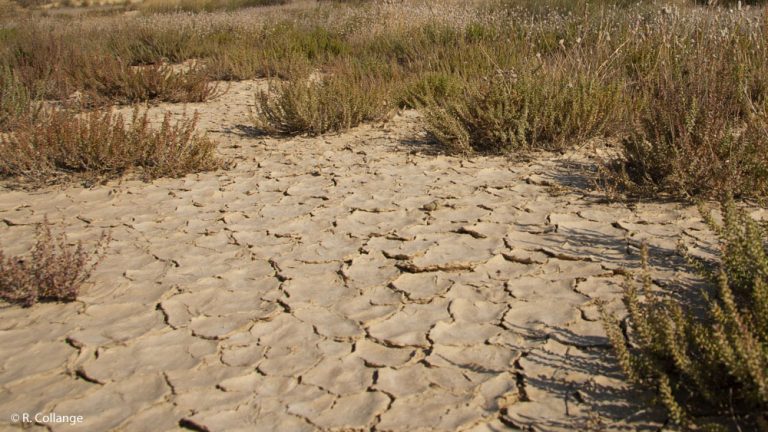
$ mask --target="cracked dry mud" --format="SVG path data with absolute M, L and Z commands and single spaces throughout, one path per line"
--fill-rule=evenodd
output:
M 319 138 L 258 138 L 243 133 L 256 82 L 235 83 L 224 96 L 204 105 L 155 107 L 152 113 L 201 111 L 201 126 L 220 142 L 220 153 L 238 163 L 233 169 L 145 183 L 125 180 L 87 189 L 75 186 L 32 192 L 4 190 L 0 194 L 0 243 L 8 253 L 24 253 L 32 245 L 34 226 L 47 215 L 74 239 L 92 243 L 107 228 L 113 237 L 108 253 L 75 303 L 0 308 L 0 413 L 43 412 L 85 416 L 84 425 L 42 424 L 33 427 L 54 430 L 162 430 L 251 431 L 369 430 L 384 431 L 445 430 L 658 430 L 665 417 L 643 405 L 644 396 L 627 386 L 610 355 L 599 320 L 597 301 L 621 314 L 622 268 L 638 268 L 638 244 L 647 240 L 657 263 L 671 260 L 680 235 L 704 250 L 712 243 L 695 209 L 667 203 L 609 204 L 585 187 L 574 164 L 579 154 L 535 156 L 535 162 L 516 162 L 496 157 L 458 158 L 425 154 L 412 141 L 418 134 L 417 116 L 407 111 L 384 125 L 363 126 L 347 133 Z M 692 280 L 682 267 L 667 264 L 653 270 L 657 283 Z M 3 417 L 2 428 L 13 428 Z

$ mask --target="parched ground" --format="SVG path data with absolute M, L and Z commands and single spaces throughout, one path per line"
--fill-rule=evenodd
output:
M 87 189 L 75 186 L 34 192 L 0 191 L 0 244 L 8 253 L 25 253 L 32 244 L 35 224 L 47 216 L 75 239 L 93 242 L 106 228 L 113 236 L 106 256 L 76 303 L 0 308 L 0 428 L 12 428 L 10 413 L 83 415 L 86 423 L 35 425 L 53 430 L 169 430 L 244 431 L 365 430 L 388 431 L 441 430 L 658 430 L 665 418 L 645 408 L 644 397 L 624 384 L 603 335 L 596 303 L 603 300 L 611 310 L 621 311 L 622 268 L 637 268 L 639 243 L 647 241 L 659 270 L 654 273 L 658 283 L 690 279 L 673 255 L 679 237 L 706 247 L 708 235 L 695 209 L 672 203 L 608 203 L 581 178 L 578 155 L 539 155 L 530 163 L 487 157 L 464 159 L 429 154 L 418 140 L 417 116 L 408 112 L 383 125 L 364 126 L 346 134 L 317 138 L 261 138 L 248 135 L 248 104 L 258 83 L 237 83 L 215 102 L 185 107 L 202 111 L 201 126 L 220 142 L 220 153 L 238 163 L 233 169 L 147 183 L 125 180 Z M 161 105 L 152 112 L 181 111 L 181 106 Z

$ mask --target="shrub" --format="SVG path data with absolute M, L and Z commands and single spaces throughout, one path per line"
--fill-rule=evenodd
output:
M 294 77 L 306 77 L 312 67 L 310 61 L 301 53 L 290 53 L 278 54 L 269 51 L 258 44 L 244 41 L 225 45 L 220 51 L 212 55 L 207 64 L 207 71 L 212 78 L 220 80 L 244 80 L 268 77 L 286 79 Z
M 41 28 L 30 24 L 30 28 L 18 31 L 8 45 L 8 55 L 4 61 L 14 72 L 25 88 L 29 90 L 39 90 L 40 96 L 55 99 L 64 99 L 76 90 L 68 76 L 69 71 L 84 67 L 89 63 L 88 54 L 92 48 L 88 46 L 89 42 L 77 43 L 72 39 L 51 31 L 46 32 Z
M 544 70 L 538 73 L 526 72 L 519 76 L 512 71 L 500 72 L 492 78 L 471 83 L 465 86 L 463 95 L 427 104 L 425 112 L 428 132 L 449 151 L 464 153 L 474 151 L 493 153 L 507 153 L 519 150 L 532 149 L 562 150 L 568 146 L 604 133 L 619 111 L 621 90 L 617 85 L 604 83 L 596 77 L 574 71 L 562 72 Z
M 150 126 L 146 110 L 142 115 L 136 107 L 130 124 L 126 127 L 122 116 L 108 112 L 93 112 L 80 116 L 64 111 L 54 110 L 44 113 L 38 123 L 26 122 L 11 135 L 0 137 L 0 175 L 18 177 L 36 184 L 54 182 L 73 174 L 91 178 L 96 177 L 112 178 L 120 175 L 133 168 L 138 168 L 142 177 L 147 180 L 159 177 L 175 177 L 194 172 L 216 169 L 222 165 L 215 156 L 215 144 L 205 136 L 196 133 L 197 115 L 172 125 L 170 113 L 166 113 L 161 126 L 156 130 Z
M 636 81 L 630 90 L 629 131 L 622 144 L 623 160 L 611 167 L 613 180 L 630 191 L 653 194 L 661 191 L 679 195 L 717 196 L 728 191 L 735 195 L 760 196 L 768 193 L 768 114 L 766 100 L 768 68 L 765 58 L 768 54 L 764 40 L 765 26 L 744 28 L 737 22 L 724 26 L 720 23 L 712 23 L 713 28 L 722 28 L 719 34 L 710 35 L 704 22 L 694 27 L 673 28 L 672 34 L 652 34 L 636 59 L 635 70 L 630 73 Z
M 399 97 L 400 105 L 407 108 L 420 108 L 433 103 L 440 104 L 442 101 L 454 99 L 461 96 L 463 89 L 463 80 L 457 76 L 445 73 L 437 72 L 428 72 L 423 74 L 417 74 L 412 81 L 403 88 L 402 95 Z
M 68 243 L 66 235 L 62 233 L 57 236 L 52 235 L 50 224 L 47 219 L 38 228 L 36 242 L 29 256 L 6 256 L 0 249 L 0 299 L 27 307 L 31 306 L 40 301 L 58 301 L 69 302 L 75 300 L 83 283 L 88 279 L 94 268 L 103 257 L 109 238 L 103 234 L 93 252 L 87 252 L 80 241 L 75 246 Z
M 182 43 L 183 36 L 190 32 L 158 31 L 153 33 L 140 27 L 132 29 L 137 33 L 131 36 L 126 29 L 120 30 L 105 42 L 89 40 L 81 41 L 66 31 L 47 31 L 30 23 L 30 28 L 19 31 L 10 42 L 8 52 L 0 61 L 12 69 L 23 86 L 37 96 L 57 100 L 68 100 L 76 91 L 85 97 L 88 104 L 132 103 L 141 101 L 202 102 L 217 94 L 216 86 L 211 84 L 210 75 L 204 67 L 196 66 L 179 70 L 159 62 L 166 57 L 181 58 L 191 54 L 191 48 Z M 131 66 L 145 61 L 150 64 Z
M 382 119 L 391 112 L 391 84 L 387 80 L 367 74 L 364 67 L 351 66 L 340 70 L 327 76 L 315 76 L 295 78 L 286 83 L 271 84 L 270 89 L 256 94 L 256 110 L 252 116 L 255 126 L 269 133 L 286 134 L 296 134 L 305 133 L 313 135 L 339 131 L 354 127 L 363 122 Z
M 21 83 L 11 68 L 0 65 L 0 132 L 9 130 L 23 118 L 32 114 L 35 110 L 30 93 Z
M 630 381 L 656 390 L 660 401 L 666 408 L 672 420 L 686 429 L 698 426 L 723 426 L 724 421 L 734 422 L 739 430 L 768 430 L 768 255 L 766 230 L 730 202 L 723 204 L 724 225 L 717 225 L 708 214 L 704 217 L 720 238 L 722 259 L 718 271 L 708 272 L 704 264 L 696 264 L 716 287 L 716 295 L 700 293 L 706 306 L 701 314 L 692 313 L 680 300 L 653 290 L 648 268 L 647 247 L 643 254 L 643 284 L 641 289 L 628 282 L 623 301 L 629 313 L 627 327 L 628 341 L 615 317 L 604 315 L 606 330 L 622 367 Z
M 138 67 L 132 67 L 110 57 L 93 60 L 89 66 L 73 71 L 74 79 L 85 92 L 89 102 L 98 104 L 115 103 L 129 104 L 137 102 L 160 101 L 179 103 L 203 102 L 217 94 L 217 87 L 211 84 L 208 73 L 204 68 L 194 67 L 187 71 L 175 71 L 169 66 L 157 64 Z
M 105 44 L 108 51 L 129 65 L 141 65 L 161 63 L 165 61 L 175 63 L 182 62 L 193 58 L 209 55 L 215 50 L 207 43 L 208 35 L 203 35 L 186 26 L 175 28 L 158 28 L 148 25 L 137 26 L 129 24 L 116 28 L 105 37 Z

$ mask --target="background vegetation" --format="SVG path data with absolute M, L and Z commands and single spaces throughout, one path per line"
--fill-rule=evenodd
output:
M 114 104 L 203 102 L 219 94 L 220 81 L 268 78 L 269 90 L 254 95 L 253 124 L 270 134 L 325 134 L 386 118 L 399 108 L 415 108 L 423 114 L 424 128 L 443 151 L 467 155 L 483 153 L 512 155 L 537 150 L 563 151 L 595 141 L 612 145 L 613 157 L 603 161 L 604 185 L 635 194 L 710 197 L 727 195 L 764 199 L 768 193 L 768 14 L 764 1 L 508 0 L 378 2 L 374 1 L 200 0 L 149 0 L 137 5 L 121 1 L 115 6 L 70 11 L 73 1 L 60 10 L 35 0 L 16 3 L 0 0 L 0 174 L 40 185 L 72 177 L 111 178 L 133 170 L 148 179 L 218 168 L 214 142 L 195 132 L 195 117 L 172 125 L 168 116 L 158 129 L 150 127 L 146 114 L 135 111 L 129 122 L 109 111 Z M 609 316 L 607 329 L 628 378 L 657 390 L 673 421 L 684 427 L 732 422 L 746 429 L 768 430 L 765 414 L 768 407 L 768 265 L 765 230 L 730 204 L 724 205 L 725 225 L 710 224 L 722 237 L 722 264 L 711 278 L 717 289 L 704 298 L 704 314 L 689 316 L 676 301 L 656 294 L 646 271 L 641 288 L 629 287 L 625 299 L 630 318 L 624 329 Z M 45 225 L 29 262 L 22 257 L 0 257 L 0 298 L 28 305 L 40 299 L 72 300 L 88 276 L 90 255 L 53 237 Z
M 425 128 L 445 151 L 468 154 L 477 152 L 511 154 L 538 149 L 563 151 L 599 137 L 615 143 L 619 153 L 605 164 L 605 184 L 632 193 L 713 196 L 729 190 L 733 195 L 760 197 L 768 192 L 768 172 L 765 168 L 768 100 L 768 19 L 762 2 L 702 2 L 515 0 L 434 3 L 416 0 L 400 4 L 377 2 L 198 2 L 151 1 L 142 4 L 133 16 L 108 15 L 75 19 L 57 15 L 21 17 L 0 26 L 0 96 L 0 127 L 6 129 L 34 111 L 34 100 L 54 100 L 76 109 L 142 102 L 202 102 L 217 95 L 217 81 L 269 78 L 274 80 L 268 93 L 256 95 L 255 126 L 274 134 L 329 133 L 388 116 L 397 108 L 418 108 L 424 115 Z M 246 8 L 235 12 L 205 12 L 222 8 Z

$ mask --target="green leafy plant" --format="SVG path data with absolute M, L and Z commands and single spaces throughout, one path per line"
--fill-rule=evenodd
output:
M 705 306 L 701 313 L 692 313 L 682 301 L 654 289 L 648 267 L 648 250 L 643 248 L 642 286 L 638 287 L 629 281 L 623 298 L 629 316 L 624 329 L 614 316 L 604 314 L 606 331 L 622 367 L 631 382 L 656 390 L 658 398 L 676 424 L 685 428 L 703 427 L 715 428 L 735 425 L 743 430 L 768 430 L 768 264 L 767 233 L 765 227 L 749 217 L 743 210 L 737 209 L 731 200 L 722 204 L 723 224 L 717 224 L 709 214 L 704 215 L 709 225 L 719 235 L 721 248 L 721 264 L 712 272 L 705 263 L 695 262 L 696 267 L 708 277 L 715 289 L 714 293 L 701 292 L 701 299 Z
M 524 72 L 521 76 L 512 71 L 500 72 L 491 78 L 467 84 L 461 96 L 439 99 L 434 103 L 426 105 L 425 115 L 428 132 L 449 151 L 503 153 L 531 149 L 560 150 L 594 136 L 603 135 L 619 111 L 620 91 L 617 86 L 604 83 L 595 77 L 576 73 L 576 77 L 568 77 L 563 73 L 545 70 L 537 72 Z

